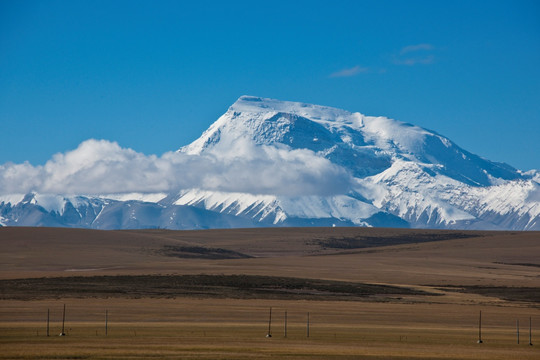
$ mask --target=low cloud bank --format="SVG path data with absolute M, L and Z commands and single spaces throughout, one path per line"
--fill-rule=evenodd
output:
M 313 195 L 329 195 L 348 192 L 353 179 L 346 170 L 317 155 L 312 151 L 303 149 L 295 150 L 265 146 L 256 146 L 249 142 L 238 141 L 233 148 L 223 149 L 218 147 L 201 155 L 190 155 L 180 152 L 169 152 L 159 156 L 142 154 L 128 148 L 122 148 L 115 142 L 90 139 L 80 144 L 76 149 L 55 155 L 44 166 L 34 166 L 26 162 L 22 164 L 7 163 L 0 166 L 0 194 L 26 193 L 30 192 L 64 194 L 98 194 L 140 192 L 174 192 L 181 189 L 198 188 L 209 190 L 243 192 L 255 194 L 270 194 L 290 196 Z

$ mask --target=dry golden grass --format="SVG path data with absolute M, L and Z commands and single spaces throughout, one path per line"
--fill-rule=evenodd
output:
M 400 304 L 340 302 L 223 300 L 219 302 L 209 299 L 65 299 L 67 306 L 66 337 L 56 336 L 61 332 L 62 301 L 41 301 L 35 302 L 5 301 L 2 308 L 3 321 L 0 330 L 1 359 L 73 359 L 102 359 L 111 358 L 126 359 L 149 358 L 180 359 L 253 359 L 259 358 L 302 359 L 314 358 L 332 359 L 536 359 L 539 353 L 538 347 L 527 346 L 528 339 L 523 325 L 521 344 L 516 344 L 514 324 L 517 317 L 523 324 L 532 313 L 536 321 L 540 316 L 539 309 L 439 304 Z M 481 308 L 484 316 L 483 344 L 477 344 L 477 315 Z M 273 308 L 272 338 L 266 338 L 269 307 Z M 51 337 L 46 337 L 46 308 L 51 308 Z M 109 335 L 105 336 L 105 308 L 109 311 Z M 310 314 L 310 337 L 306 336 L 306 323 L 308 310 Z M 284 337 L 284 313 L 286 309 L 288 324 L 287 338 Z
M 379 303 L 243 300 L 180 299 L 65 299 L 33 302 L 15 301 L 4 301 L 1 312 L 0 342 L 2 359 L 66 359 L 70 358 L 93 359 L 117 358 L 122 359 L 151 358 L 180 359 L 247 359 L 254 358 L 306 359 L 311 358 L 338 359 L 535 359 L 539 354 L 538 348 L 529 346 L 524 324 L 531 314 L 537 322 L 540 317 L 538 309 L 513 307 L 434 304 L 413 304 Z M 484 316 L 483 344 L 477 344 L 477 315 L 481 308 Z M 66 337 L 60 337 L 63 300 L 67 303 Z M 521 345 L 517 345 L 514 326 L 516 317 L 523 321 Z M 269 307 L 273 308 L 272 338 L 266 338 Z M 51 337 L 46 337 L 46 308 L 51 308 Z M 284 338 L 284 314 L 287 310 L 288 327 L 287 338 Z M 109 313 L 108 335 L 105 337 L 105 308 Z M 308 310 L 310 314 L 310 337 L 306 336 L 306 323 Z
M 486 296 L 438 289 L 445 285 L 482 285 L 524 287 L 540 290 L 540 232 L 450 232 L 425 230 L 369 229 L 259 229 L 196 231 L 97 231 L 74 229 L 0 228 L 0 279 L 83 275 L 182 274 L 241 274 L 296 277 L 387 284 L 439 292 L 442 296 L 406 296 L 387 299 L 383 302 L 245 299 L 119 297 L 111 298 L 43 298 L 39 300 L 0 300 L 0 359 L 268 359 L 540 359 L 540 345 L 528 346 L 528 320 L 532 316 L 533 340 L 540 337 L 540 309 L 537 302 L 504 300 L 496 296 Z M 253 256 L 247 259 L 189 259 L 167 256 L 161 251 L 165 246 L 225 249 Z M 387 245 L 394 239 L 451 236 L 456 233 L 456 239 L 365 248 L 331 248 L 320 246 L 336 239 L 342 244 L 343 239 L 378 238 Z M 483 310 L 483 344 L 476 344 L 478 315 Z M 63 303 L 67 306 L 66 323 L 67 336 L 60 337 Z M 265 338 L 268 327 L 268 310 L 273 309 L 272 338 Z M 516 344 L 515 324 L 519 318 L 521 329 L 521 345 Z M 46 337 L 47 309 L 50 309 L 51 337 Z M 288 318 L 288 337 L 283 336 L 285 310 Z M 109 334 L 105 336 L 105 310 L 109 313 Z M 310 312 L 310 337 L 306 338 L 306 319 Z M 463 234 L 476 236 L 463 239 Z

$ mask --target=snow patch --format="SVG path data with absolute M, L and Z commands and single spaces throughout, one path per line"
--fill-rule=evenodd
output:
M 25 194 L 2 194 L 4 195 L 0 195 L 0 204 L 10 204 L 14 206 L 23 201 Z
M 358 225 L 364 225 L 366 219 L 381 211 L 374 206 L 353 198 L 346 195 L 338 195 L 329 197 L 312 196 L 308 196 L 296 198 L 288 198 L 280 197 L 278 200 L 280 206 L 289 217 L 310 218 L 322 219 L 325 218 L 336 218 L 342 220 L 349 220 Z
M 58 195 L 42 194 L 35 194 L 32 202 L 40 206 L 49 212 L 56 212 L 61 215 L 63 214 L 65 205 L 67 200 L 62 196 Z
M 99 195 L 99 198 L 120 201 L 139 201 L 143 202 L 156 203 L 164 199 L 168 195 L 165 193 L 146 193 L 134 192 L 132 193 L 125 193 L 113 194 Z
M 173 203 L 176 205 L 184 205 L 201 206 L 208 210 L 227 213 L 236 215 L 240 215 L 251 209 L 257 209 L 251 216 L 260 220 L 266 219 L 269 215 L 273 214 L 276 216 L 272 223 L 277 223 L 285 219 L 283 212 L 277 208 L 276 197 L 272 195 L 256 195 L 245 193 L 226 192 L 210 191 L 198 189 L 193 189 L 181 192 L 179 198 Z
M 324 106 L 295 102 L 249 96 L 242 96 L 229 108 L 229 112 L 253 113 L 268 112 L 279 112 L 292 114 L 311 119 L 315 121 L 345 123 L 357 126 L 362 125 L 362 115 L 358 113 L 354 113 L 340 109 Z
M 201 206 L 208 210 L 237 215 L 243 215 L 262 220 L 272 216 L 274 224 L 278 224 L 291 217 L 320 219 L 329 218 L 336 218 L 347 221 L 349 220 L 358 225 L 365 225 L 364 220 L 381 211 L 376 207 L 346 195 L 330 196 L 313 196 L 291 197 L 263 195 L 255 195 L 243 193 L 231 193 L 208 191 L 197 189 L 181 192 L 179 197 L 173 204 L 181 205 Z

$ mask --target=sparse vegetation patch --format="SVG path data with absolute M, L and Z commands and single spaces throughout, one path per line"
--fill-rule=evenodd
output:
M 510 265 L 519 266 L 536 267 L 540 267 L 540 264 L 532 263 L 511 263 L 499 262 L 495 262 L 495 264 Z
M 339 281 L 284 277 L 245 275 L 137 275 L 135 276 L 105 276 L 44 278 L 0 280 L 0 299 L 10 299 L 25 300 L 72 297 L 77 298 L 89 298 L 124 297 L 128 298 L 149 297 L 179 297 L 284 299 L 343 300 L 356 300 L 368 297 L 372 300 L 388 300 L 388 297 L 408 295 L 433 295 L 426 292 L 415 290 L 410 288 Z
M 199 246 L 178 246 L 166 245 L 158 252 L 163 255 L 172 257 L 185 258 L 212 259 L 232 259 L 251 258 L 251 256 L 238 252 L 221 248 L 210 248 Z
M 448 240 L 470 238 L 480 236 L 472 233 L 460 233 L 456 232 L 446 233 L 437 233 L 405 233 L 400 235 L 381 237 L 383 236 L 368 236 L 346 237 L 331 237 L 323 239 L 316 239 L 309 242 L 318 245 L 324 249 L 328 248 L 333 249 L 357 249 L 374 247 L 398 245 L 415 243 L 419 243 Z

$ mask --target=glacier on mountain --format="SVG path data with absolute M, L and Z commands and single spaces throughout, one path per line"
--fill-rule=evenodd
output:
M 0 195 L 0 220 L 2 225 L 65 226 L 100 228 L 136 228 L 159 227 L 174 229 L 269 226 L 380 226 L 429 228 L 540 230 L 540 173 L 536 170 L 522 172 L 506 164 L 493 162 L 466 151 L 444 136 L 423 128 L 384 117 L 375 117 L 323 106 L 246 96 L 242 96 L 195 141 L 177 150 L 178 160 L 173 153 L 162 157 L 145 158 L 131 151 L 122 151 L 151 170 L 153 161 L 160 161 L 159 169 L 169 169 L 174 161 L 200 162 L 206 164 L 192 169 L 214 168 L 212 176 L 193 176 L 186 167 L 185 175 L 193 178 L 188 187 L 109 194 L 65 195 L 38 193 Z M 166 178 L 161 183 L 179 183 Z M 160 179 L 157 172 L 152 178 Z

